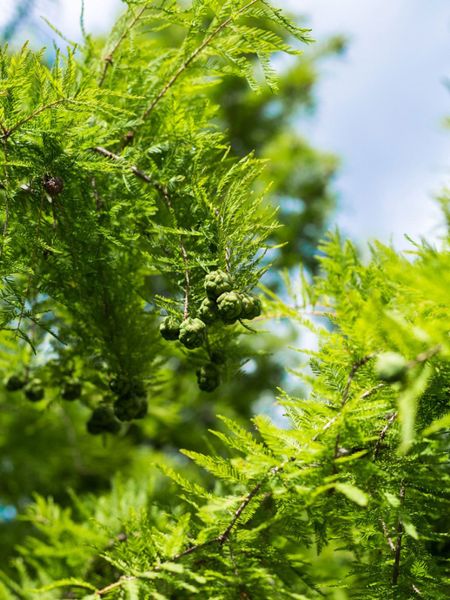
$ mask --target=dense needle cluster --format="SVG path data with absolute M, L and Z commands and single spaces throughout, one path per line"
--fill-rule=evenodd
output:
M 276 83 L 269 57 L 308 40 L 307 33 L 265 0 L 158 2 L 131 0 L 103 49 L 88 36 L 83 48 L 70 48 L 66 57 L 58 53 L 51 68 L 26 46 L 0 51 L 0 174 L 1 224 L 0 367 L 7 380 L 0 392 L 1 548 L 16 534 L 17 550 L 0 565 L 1 599 L 122 598 L 304 599 L 449 599 L 449 468 L 450 320 L 448 308 L 450 261 L 447 238 L 439 249 L 422 242 L 406 257 L 378 243 L 372 247 L 370 260 L 363 264 L 352 244 L 333 235 L 320 249 L 320 275 L 302 278 L 301 300 L 267 290 L 264 314 L 311 327 L 320 341 L 307 360 L 294 351 L 297 388 L 289 393 L 260 383 L 248 370 L 249 392 L 243 397 L 232 383 L 249 353 L 241 341 L 261 312 L 261 301 L 251 294 L 267 266 L 262 260 L 276 227 L 274 211 L 262 197 L 262 163 L 251 154 L 236 158 L 221 130 L 211 89 L 230 75 L 272 97 Z M 325 186 L 326 172 L 310 178 L 309 165 L 302 172 L 302 202 Z M 199 390 L 211 393 L 229 378 L 219 420 L 214 419 L 219 393 L 206 401 L 191 379 L 195 368 Z M 254 414 L 255 403 L 272 397 L 278 421 Z M 11 502 L 24 519 L 6 523 L 3 502 Z M 296 152 L 289 136 L 279 142 L 286 153 Z M 308 67 L 302 77 L 311 82 Z

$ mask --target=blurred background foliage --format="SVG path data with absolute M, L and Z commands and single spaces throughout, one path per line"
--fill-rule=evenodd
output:
M 0 391 L 0 504 L 10 509 L 0 514 L 0 559 L 3 563 L 27 530 L 27 524 L 15 517 L 15 510 L 20 515 L 36 493 L 50 496 L 63 505 L 69 500 L 69 491 L 98 493 L 109 488 L 116 472 L 126 477 L 146 468 L 162 450 L 170 461 L 180 447 L 202 451 L 211 450 L 204 431 L 212 426 L 217 427 L 216 414 L 222 414 L 245 423 L 253 413 L 257 401 L 258 411 L 264 410 L 264 397 L 272 399 L 277 386 L 291 387 L 293 393 L 300 393 L 298 380 L 286 380 L 286 367 L 298 365 L 298 357 L 287 349 L 298 337 L 298 328 L 284 319 L 282 324 L 264 323 L 270 329 L 260 336 L 241 336 L 241 355 L 253 357 L 212 396 L 199 391 L 181 352 L 175 351 L 161 371 L 161 383 L 150 402 L 148 418 L 138 424 L 132 424 L 122 436 L 114 439 L 94 438 L 86 435 L 85 424 L 90 411 L 82 404 L 61 402 L 57 378 L 49 363 L 45 373 L 49 387 L 48 400 L 43 408 L 37 407 L 21 397 Z M 311 275 L 317 271 L 317 244 L 328 226 L 337 204 L 332 182 L 340 163 L 337 157 L 313 146 L 302 133 L 302 119 L 314 112 L 316 101 L 315 91 L 323 62 L 345 53 L 346 40 L 339 36 L 320 43 L 315 43 L 302 55 L 279 63 L 279 92 L 276 96 L 268 87 L 256 95 L 244 81 L 232 76 L 226 77 L 220 85 L 211 88 L 212 100 L 218 103 L 217 125 L 228 133 L 232 151 L 239 157 L 252 152 L 269 162 L 258 185 L 262 189 L 270 185 L 268 200 L 279 207 L 278 217 L 281 224 L 272 241 L 276 248 L 267 259 L 277 268 L 268 272 L 264 281 L 272 290 L 283 293 L 283 284 L 279 274 L 297 268 L 301 260 Z M 3 41 L 21 43 L 19 32 L 36 25 L 29 18 L 37 4 L 31 0 L 17 2 L 12 18 L 1 33 Z M 31 358 L 31 349 L 22 341 L 19 356 L 9 334 L 3 334 L 0 339 L 1 371 L 4 377 Z M 177 30 L 166 29 L 161 33 L 148 34 L 158 37 L 160 44 L 173 44 L 179 34 Z M 100 48 L 103 42 L 93 39 L 94 46 Z

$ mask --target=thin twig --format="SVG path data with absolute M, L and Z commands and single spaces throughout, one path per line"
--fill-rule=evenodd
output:
M 103 201 L 99 193 L 96 180 L 93 176 L 91 183 L 93 189 L 95 201 L 96 211 L 98 213 L 102 212 L 103 205 Z
M 336 415 L 329 420 L 322 428 L 320 431 L 313 436 L 312 441 L 315 441 L 337 421 L 339 415 Z M 365 392 L 360 396 L 360 400 L 364 400 L 372 395 L 381 388 L 385 386 L 385 383 L 380 383 Z
M 225 248 L 225 260 L 226 270 L 229 275 L 231 275 L 232 271 L 231 264 L 231 250 L 228 244 L 227 244 Z
M 281 464 L 270 469 L 263 477 L 248 493 L 235 512 L 232 519 L 229 524 L 221 534 L 205 542 L 191 546 L 179 553 L 164 561 L 159 563 L 153 567 L 153 571 L 159 571 L 164 564 L 175 562 L 186 556 L 193 554 L 209 546 L 217 544 L 220 548 L 229 540 L 231 533 L 247 507 L 258 494 L 266 481 L 273 476 L 283 471 L 287 464 L 296 461 L 292 456 L 290 459 L 286 460 Z M 114 589 L 118 588 L 125 582 L 138 580 L 140 576 L 123 576 L 118 580 L 95 592 L 97 596 L 103 596 Z
M 8 129 L 4 131 L 3 135 L 0 138 L 5 140 L 9 138 L 15 131 L 24 125 L 43 112 L 70 100 L 66 98 L 60 99 L 40 107 L 34 111 L 26 117 L 17 122 Z
M 296 461 L 293 457 L 290 458 L 279 465 L 270 469 L 263 478 L 250 491 L 239 506 L 235 512 L 232 520 L 222 534 L 218 536 L 218 540 L 221 546 L 227 541 L 234 527 L 247 507 L 258 493 L 266 481 L 273 476 L 283 471 L 288 463 Z
M 155 181 L 147 174 L 133 165 L 128 165 L 130 170 L 137 177 L 147 183 L 152 185 L 161 195 L 173 219 L 175 228 L 178 228 L 178 224 L 175 211 L 169 195 L 167 189 Z M 185 292 L 184 297 L 184 318 L 186 319 L 189 314 L 189 300 L 191 284 L 190 279 L 190 275 L 188 255 L 181 235 L 180 237 L 180 251 L 184 265 Z M 98 146 L 91 149 L 101 155 L 117 162 L 124 162 L 124 158 L 100 146 Z
M 398 413 L 394 412 L 389 416 L 388 421 L 384 428 L 381 431 L 377 440 L 374 451 L 373 456 L 374 460 L 377 459 L 382 446 L 382 444 L 391 425 L 393 424 L 397 417 Z
M 98 596 L 102 596 L 117 588 L 122 586 L 124 582 L 125 583 L 130 581 L 134 581 L 138 579 L 138 577 L 134 576 L 123 576 L 118 580 L 110 584 L 103 588 L 98 590 L 94 593 Z
M 179 243 L 180 251 L 184 265 L 184 278 L 185 282 L 184 289 L 184 319 L 187 319 L 189 315 L 189 302 L 191 285 L 190 278 L 190 273 L 188 256 L 181 234 Z M 162 195 L 164 200 L 173 220 L 175 228 L 178 228 L 178 223 L 175 211 L 169 194 L 167 188 L 163 187 L 158 188 Z
M 413 367 L 424 362 L 425 362 L 440 352 L 442 349 L 441 343 L 421 353 L 414 358 L 408 365 L 409 368 Z
M 228 539 L 230 535 L 232 530 L 246 508 L 252 500 L 258 493 L 265 482 L 265 479 L 263 479 L 249 492 L 236 511 L 231 522 L 224 531 L 218 538 L 220 545 L 223 545 Z
M 347 382 L 342 395 L 341 408 L 344 407 L 348 399 L 351 386 L 355 376 L 359 369 L 365 365 L 368 361 L 372 359 L 374 355 L 370 354 L 362 358 L 353 364 L 350 373 L 348 377 Z
M 218 26 L 190 55 L 182 64 L 144 112 L 142 116 L 145 121 L 156 106 L 183 73 L 199 55 L 211 42 L 219 34 L 235 19 L 239 17 L 260 0 L 252 0 L 239 10 L 235 15 L 231 15 Z
M 384 535 L 391 550 L 395 553 L 396 548 L 394 543 L 391 537 L 390 537 L 388 529 L 386 523 L 382 520 L 380 520 L 382 527 Z
M 377 391 L 381 388 L 385 387 L 386 385 L 384 382 L 382 383 L 380 383 L 374 386 L 362 394 L 360 398 L 362 400 L 366 399 L 371 396 Z
M 395 552 L 393 569 L 392 576 L 392 585 L 397 586 L 400 572 L 401 553 L 403 534 L 404 529 L 400 516 L 397 525 L 397 538 L 395 548 Z M 400 489 L 400 501 L 402 505 L 404 500 L 405 494 L 405 487 L 403 483 Z
M 44 199 L 41 195 L 41 200 L 39 208 L 38 217 L 35 236 L 37 242 L 33 248 L 31 263 L 33 266 L 36 262 L 36 258 L 41 226 L 41 220 L 43 209 L 43 205 Z M 30 273 L 27 282 L 27 286 L 25 290 L 20 313 L 16 329 L 20 334 L 20 329 L 25 313 L 25 306 L 27 301 L 27 297 L 30 291 L 32 283 L 32 273 Z
M 218 538 L 214 538 L 203 543 L 195 545 L 189 547 L 183 551 L 175 555 L 168 561 L 163 562 L 174 562 L 199 550 L 211 545 L 218 543 Z M 159 570 L 161 565 L 155 566 L 155 570 Z M 163 564 L 165 563 L 160 563 Z
M 2 187 L 4 188 L 5 202 L 5 217 L 3 225 L 2 236 L 2 240 L 0 250 L 0 259 L 3 255 L 4 247 L 8 229 L 9 223 L 9 192 L 7 188 L 8 178 L 8 168 L 7 170 L 8 154 L 7 141 L 5 138 L 2 143 L 3 143 L 4 157 L 4 175 L 5 183 Z M 2 125 L 2 130 L 6 131 Z
M 99 87 L 103 85 L 108 69 L 113 63 L 113 57 L 116 52 L 129 32 L 136 24 L 142 15 L 149 6 L 144 5 L 141 9 L 135 16 L 129 25 L 125 28 L 115 45 L 109 53 L 104 59 L 104 67 L 98 83 Z
M 348 400 L 352 383 L 359 369 L 363 367 L 367 362 L 372 359 L 374 355 L 370 354 L 365 356 L 354 363 L 351 368 L 345 387 L 342 394 L 341 405 L 341 411 L 345 406 Z M 339 452 L 340 434 L 339 432 L 336 437 L 334 449 L 334 460 L 338 457 Z
M 154 185 L 158 190 L 158 184 L 148 175 L 144 172 L 133 165 L 127 165 L 133 174 L 140 179 L 145 182 Z M 100 146 L 92 148 L 93 151 L 105 157 L 117 162 L 125 162 L 124 158 Z
M 327 422 L 320 431 L 313 436 L 312 441 L 317 441 L 320 435 L 321 435 L 326 431 L 336 422 L 338 417 L 334 416 L 333 418 L 328 421 Z

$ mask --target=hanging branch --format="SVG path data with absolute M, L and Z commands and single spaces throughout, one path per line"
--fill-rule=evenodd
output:
M 317 441 L 319 437 L 333 425 L 337 421 L 339 414 L 330 419 L 323 427 L 318 433 L 313 436 L 312 441 Z M 385 383 L 380 383 L 363 393 L 360 398 L 362 400 L 368 398 L 381 388 L 385 386 Z
M 31 260 L 31 264 L 35 264 L 37 256 L 37 252 L 41 226 L 43 208 L 43 204 L 44 200 L 42 195 L 41 200 L 39 207 L 38 218 L 35 233 L 37 243 L 34 245 Z M 29 293 L 31 288 L 33 276 L 31 272 L 28 277 L 27 284 L 23 297 L 21 309 L 16 328 L 16 331 L 21 334 L 20 328 L 25 314 L 25 306 L 27 301 L 27 297 Z
M 135 15 L 133 19 L 130 23 L 123 31 L 121 35 L 112 49 L 107 56 L 104 57 L 104 67 L 101 74 L 98 84 L 99 88 L 103 85 L 109 68 L 113 63 L 113 59 L 114 55 L 117 51 L 129 32 L 137 23 L 145 11 L 147 10 L 148 6 L 143 6 L 139 12 Z
M 363 400 L 368 398 L 378 391 L 380 389 L 386 386 L 386 383 L 382 382 L 374 386 L 362 394 L 360 399 Z
M 237 11 L 236 15 L 231 15 L 225 20 L 208 36 L 204 40 L 190 55 L 182 64 L 162 89 L 144 112 L 142 118 L 145 121 L 159 102 L 176 82 L 183 73 L 196 59 L 201 53 L 211 42 L 219 34 L 231 23 L 260 0 L 253 0 Z
M 176 213 L 169 195 L 167 189 L 155 181 L 143 171 L 132 165 L 127 165 L 130 171 L 138 178 L 148 184 L 152 185 L 160 194 L 168 210 L 172 217 L 175 228 L 178 228 L 178 222 L 176 217 Z M 189 302 L 191 283 L 188 255 L 181 235 L 180 238 L 180 252 L 184 265 L 184 277 L 185 281 L 184 292 L 184 318 L 186 319 L 189 315 Z M 117 162 L 125 162 L 124 158 L 100 146 L 98 146 L 91 149 L 95 152 L 105 157 Z
M 17 122 L 6 130 L 2 127 L 4 133 L 0 137 L 0 139 L 7 140 L 14 132 L 27 123 L 43 112 L 47 110 L 55 107 L 65 102 L 70 102 L 69 98 L 61 98 L 40 107 L 22 119 Z
M 434 356 L 440 352 L 441 352 L 442 348 L 441 344 L 437 344 L 437 345 L 419 354 L 412 360 L 408 363 L 408 367 L 411 368 L 423 363 L 427 361 Z
M 7 188 L 8 178 L 8 171 L 7 167 L 8 157 L 8 151 L 6 137 L 2 142 L 4 154 L 4 183 L 1 187 L 4 189 L 5 201 L 5 217 L 3 225 L 2 236 L 2 240 L 0 250 L 0 259 L 3 255 L 3 252 L 5 243 L 5 239 L 7 234 L 9 223 L 9 193 Z M 0 127 L 2 131 L 6 133 L 6 128 L 1 122 Z
M 383 533 L 389 546 L 391 550 L 395 553 L 396 548 L 394 543 L 390 535 L 389 534 L 388 528 L 385 522 L 381 518 L 380 521 L 383 531 Z
M 350 389 L 355 376 L 360 368 L 362 367 L 370 360 L 374 357 L 373 353 L 362 358 L 353 364 L 345 387 L 343 392 L 341 404 L 341 408 L 344 407 L 348 400 Z
M 158 188 L 158 183 L 154 182 L 152 178 L 144 172 L 133 165 L 129 166 L 127 165 L 129 169 L 136 177 L 149 184 L 151 184 Z M 121 162 L 125 162 L 124 158 L 100 146 L 92 148 L 92 152 L 93 151 L 101 155 L 114 161 Z

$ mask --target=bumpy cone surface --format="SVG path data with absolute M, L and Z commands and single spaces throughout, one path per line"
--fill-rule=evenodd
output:
M 234 323 L 240 316 L 242 311 L 242 301 L 240 296 L 237 292 L 231 291 L 233 292 L 227 292 L 221 295 L 217 300 L 217 306 L 221 317 L 224 322 L 230 324 Z
M 73 401 L 81 397 L 82 387 L 81 382 L 74 380 L 70 380 L 65 383 L 62 390 L 61 395 L 63 399 L 69 401 Z
M 193 349 L 201 346 L 204 340 L 206 331 L 206 326 L 204 322 L 197 318 L 188 318 L 181 322 L 179 340 L 187 349 Z
M 174 341 L 178 339 L 180 331 L 180 324 L 178 320 L 174 317 L 168 316 L 163 321 L 160 326 L 160 333 L 163 338 L 169 341 Z
M 26 385 L 24 389 L 25 395 L 27 399 L 33 402 L 37 402 L 43 399 L 45 392 L 40 379 L 34 379 Z
M 120 423 L 115 416 L 111 407 L 107 406 L 100 406 L 94 410 L 86 426 L 89 433 L 93 435 L 97 435 L 103 433 L 117 433 L 121 427 Z
M 213 271 L 207 274 L 205 278 L 204 286 L 206 294 L 211 300 L 215 300 L 222 294 L 231 290 L 232 288 L 232 283 L 231 279 L 229 275 L 223 271 L 217 270 L 218 271 Z
M 11 391 L 17 391 L 21 389 L 25 386 L 26 382 L 25 378 L 20 375 L 14 374 L 16 375 L 12 375 L 6 380 L 5 385 L 6 390 Z
M 199 309 L 199 317 L 203 322 L 207 324 L 211 324 L 216 321 L 219 317 L 217 306 L 214 300 L 208 299 L 210 298 L 205 298 L 202 303 Z
M 261 302 L 259 298 L 253 295 L 247 294 L 241 294 L 242 304 L 242 309 L 241 318 L 251 320 L 259 316 L 262 311 L 262 307 Z

